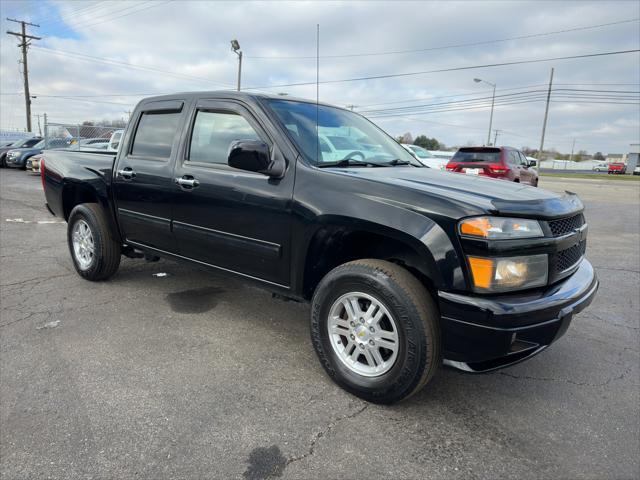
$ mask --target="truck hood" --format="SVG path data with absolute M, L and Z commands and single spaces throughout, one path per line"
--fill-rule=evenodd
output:
M 428 196 L 463 204 L 480 209 L 488 213 L 506 216 L 510 215 L 522 217 L 547 219 L 567 216 L 581 211 L 585 208 L 577 195 L 567 191 L 563 194 L 504 180 L 486 178 L 425 168 L 405 167 L 373 168 L 359 168 L 334 169 L 333 172 L 340 174 L 420 192 Z

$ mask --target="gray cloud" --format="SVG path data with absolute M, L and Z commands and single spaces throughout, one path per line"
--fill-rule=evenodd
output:
M 315 59 L 261 59 L 256 56 L 314 56 L 316 23 L 321 24 L 321 55 L 332 55 L 427 48 L 520 36 L 640 17 L 638 2 L 204 2 L 175 1 L 145 9 L 142 2 L 108 2 L 83 16 L 77 13 L 91 5 L 58 0 L 54 2 L 2 2 L 2 29 L 9 29 L 5 16 L 27 18 L 43 26 L 35 30 L 46 38 L 35 46 L 124 62 L 170 72 L 175 75 L 94 62 L 35 48 L 30 51 L 32 91 L 40 95 L 33 104 L 35 114 L 47 112 L 51 118 L 67 121 L 123 117 L 140 97 L 125 94 L 202 90 L 234 87 L 237 57 L 229 49 L 229 39 L 238 38 L 244 50 L 243 85 L 252 86 L 311 81 L 315 80 Z M 425 99 L 456 94 L 486 95 L 487 87 L 472 82 L 475 76 L 497 83 L 499 89 L 547 83 L 550 68 L 554 65 L 556 83 L 575 84 L 630 83 L 636 86 L 569 87 L 640 90 L 640 55 L 627 55 L 424 75 L 321 86 L 321 99 L 330 103 L 364 105 L 414 98 Z M 491 44 L 407 54 L 321 59 L 320 80 L 436 69 L 497 62 L 639 48 L 640 39 L 639 22 L 609 27 Z M 566 151 L 575 137 L 577 149 L 626 152 L 629 143 L 639 142 L 640 113 L 637 105 L 577 104 L 552 104 L 546 146 Z M 393 135 L 409 131 L 434 136 L 448 145 L 485 141 L 489 113 L 488 109 L 433 113 L 411 118 L 380 118 L 375 121 Z M 543 102 L 496 107 L 494 127 L 503 131 L 498 143 L 538 146 L 544 107 Z M 4 35 L 0 47 L 0 75 L 3 94 L 23 91 L 17 67 L 18 51 L 14 39 Z M 21 96 L 1 95 L 0 118 L 3 128 L 24 127 L 24 108 Z M 304 97 L 315 97 L 315 85 L 273 89 Z M 68 99 L 48 97 L 43 95 L 108 95 L 120 96 Z M 124 16 L 82 29 L 70 26 L 99 22 L 120 15 Z M 52 13 L 57 11 L 67 22 L 52 23 Z M 113 13 L 130 7 L 131 15 Z

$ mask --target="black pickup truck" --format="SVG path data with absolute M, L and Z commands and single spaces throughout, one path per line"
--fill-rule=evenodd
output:
M 559 194 L 515 183 L 425 168 L 383 131 L 356 113 L 324 104 L 281 97 L 230 92 L 202 92 L 148 98 L 137 104 L 117 154 L 57 151 L 46 151 L 41 172 L 48 210 L 68 222 L 68 245 L 77 273 L 89 280 L 104 280 L 116 273 L 122 256 L 154 258 L 165 257 L 253 281 L 282 297 L 311 302 L 311 340 L 327 374 L 345 389 L 372 402 L 391 403 L 407 397 L 426 385 L 441 363 L 471 372 L 487 371 L 517 363 L 540 352 L 565 333 L 573 316 L 591 302 L 599 286 L 593 267 L 584 257 L 587 233 L 583 204 L 574 193 Z

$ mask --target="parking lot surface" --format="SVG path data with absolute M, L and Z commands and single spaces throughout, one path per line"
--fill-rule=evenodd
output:
M 640 442 L 639 296 L 640 286 L 640 183 L 591 180 L 541 179 L 541 186 L 557 191 L 569 190 L 578 193 L 586 203 L 590 234 L 587 254 L 596 268 L 602 284 L 593 305 L 575 318 L 565 337 L 532 360 L 492 374 L 473 375 L 442 368 L 423 392 L 391 408 L 368 404 L 344 392 L 330 381 L 317 361 L 309 340 L 309 306 L 270 298 L 271 294 L 236 281 L 163 260 L 157 263 L 123 259 L 119 273 L 108 282 L 92 283 L 82 280 L 73 269 L 66 246 L 66 225 L 46 212 L 39 178 L 17 170 L 0 173 L 0 303 L 0 472 L 2 479 L 43 478 L 323 478 L 433 478 L 638 478 Z

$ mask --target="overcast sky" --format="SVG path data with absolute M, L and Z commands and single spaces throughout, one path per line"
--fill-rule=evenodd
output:
M 269 87 L 274 85 L 316 81 L 316 24 L 320 24 L 320 81 L 324 81 L 428 71 L 527 60 L 639 49 L 640 40 L 640 2 L 506 2 L 223 2 L 166 0 L 108 1 L 1 1 L 0 128 L 25 129 L 24 100 L 17 39 L 3 33 L 7 30 L 19 31 L 20 25 L 6 21 L 5 17 L 25 19 L 41 26 L 27 28 L 31 34 L 44 37 L 29 50 L 29 66 L 34 115 L 46 113 L 54 121 L 75 122 L 125 117 L 141 97 L 158 93 L 235 88 L 237 59 L 228 42 L 237 37 L 244 53 L 242 84 L 247 87 L 268 87 L 262 90 L 315 99 L 315 85 Z M 555 67 L 554 85 L 559 89 L 550 109 L 545 147 L 568 153 L 575 138 L 576 150 L 620 153 L 629 151 L 629 144 L 640 142 L 640 112 L 637 93 L 613 93 L 608 91 L 638 92 L 640 88 L 640 54 L 635 53 L 324 84 L 320 84 L 320 100 L 342 106 L 353 105 L 358 112 L 385 109 L 375 121 L 391 134 L 427 134 L 450 146 L 486 143 L 490 108 L 485 98 L 491 95 L 491 86 L 473 81 L 474 76 L 497 84 L 497 95 L 518 94 L 498 99 L 493 124 L 499 131 L 498 144 L 538 147 L 544 112 L 544 93 L 551 67 Z M 429 104 L 413 111 L 387 109 Z M 477 99 L 481 101 L 453 104 L 448 102 Z M 582 28 L 616 22 L 627 22 L 593 28 Z M 583 92 L 578 90 L 607 90 L 603 92 Z M 538 35 L 573 29 L 569 32 Z

